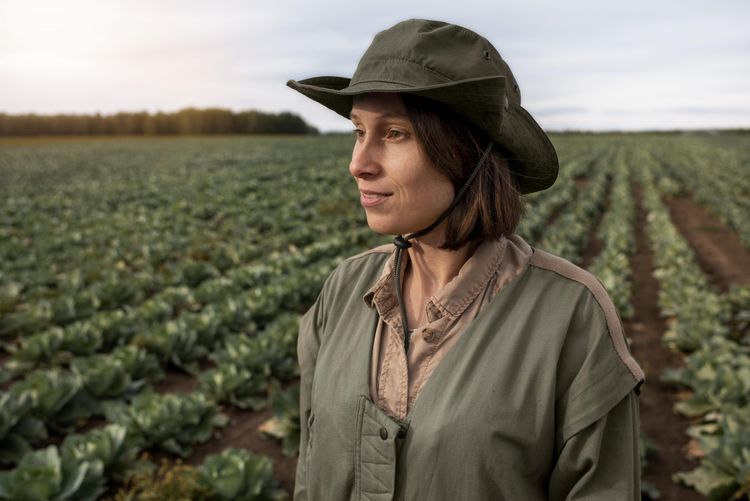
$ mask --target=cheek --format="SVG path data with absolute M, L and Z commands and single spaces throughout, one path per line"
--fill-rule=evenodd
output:
M 428 207 L 435 208 L 439 208 L 441 211 L 449 206 L 454 196 L 454 189 L 452 184 L 447 178 L 440 176 L 430 176 L 426 179 L 423 179 L 418 182 L 418 193 L 424 204 Z
M 435 190 L 440 199 L 447 201 L 444 205 L 449 205 L 453 199 L 455 192 L 454 188 L 452 184 L 449 180 L 445 179 L 439 183 Z
M 390 172 L 391 184 L 398 195 L 398 199 L 406 206 L 402 209 L 415 209 L 421 212 L 433 213 L 437 210 L 443 210 L 449 206 L 454 196 L 454 190 L 453 185 L 449 178 L 436 170 L 415 147 L 398 158 L 394 158 L 389 165 L 398 166 L 409 166 L 409 168 L 395 168 Z

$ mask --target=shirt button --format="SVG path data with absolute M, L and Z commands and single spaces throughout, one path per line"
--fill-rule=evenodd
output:
M 383 428 L 380 429 L 380 435 L 381 439 L 385 440 L 388 438 L 388 434 L 387 429 L 383 427 Z
M 443 314 L 442 313 L 434 304 L 430 302 L 428 306 L 428 321 L 430 321 L 431 322 L 442 318 Z
M 423 332 L 423 339 L 428 342 L 430 342 L 434 341 L 435 337 L 435 333 L 433 330 L 429 329 L 425 329 Z

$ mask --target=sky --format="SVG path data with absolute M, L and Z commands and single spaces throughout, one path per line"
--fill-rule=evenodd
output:
M 406 18 L 427 18 L 464 25 L 489 39 L 509 64 L 519 84 L 523 105 L 545 130 L 640 130 L 750 127 L 750 0 L 622 0 L 514 1 L 500 0 L 339 2 L 304 0 L 178 0 L 0 0 L 0 113 L 112 113 L 120 111 L 173 111 L 190 106 L 273 112 L 292 111 L 323 131 L 350 131 L 352 123 L 285 86 L 286 80 L 326 75 L 350 77 L 375 34 Z

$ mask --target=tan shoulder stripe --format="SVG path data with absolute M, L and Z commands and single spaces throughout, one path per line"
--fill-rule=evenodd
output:
M 594 298 L 603 310 L 609 330 L 610 338 L 618 355 L 636 380 L 640 382 L 645 381 L 645 376 L 642 370 L 630 353 L 625 343 L 625 338 L 620 319 L 612 302 L 603 286 L 595 276 L 589 272 L 564 259 L 534 247 L 534 252 L 529 263 L 537 267 L 552 271 L 564 277 L 582 284 L 591 292 Z

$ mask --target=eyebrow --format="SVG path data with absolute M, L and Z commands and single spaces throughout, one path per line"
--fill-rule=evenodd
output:
M 408 115 L 401 113 L 392 112 L 388 112 L 379 115 L 376 117 L 377 119 L 392 118 L 400 118 L 409 119 Z M 352 119 L 359 118 L 359 116 L 354 112 L 350 112 L 350 120 Z

